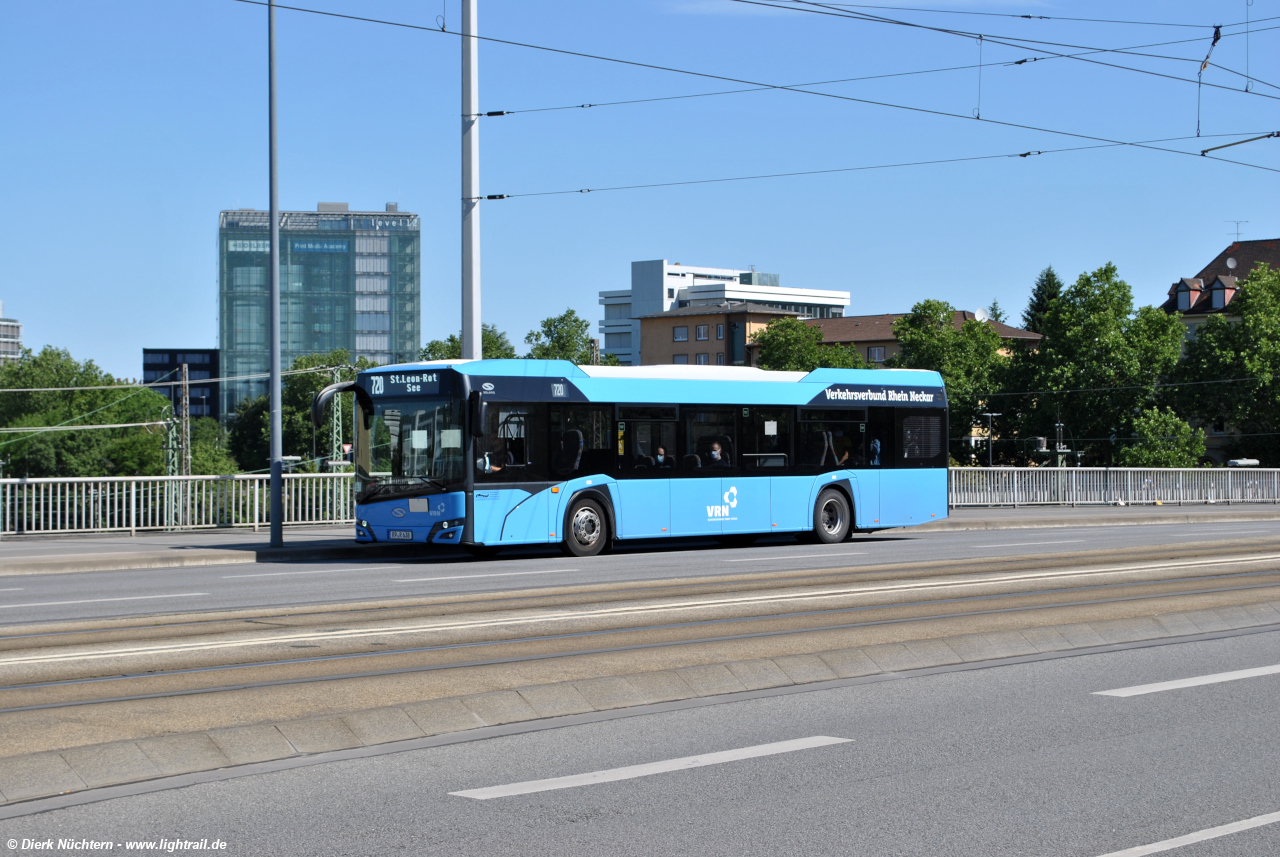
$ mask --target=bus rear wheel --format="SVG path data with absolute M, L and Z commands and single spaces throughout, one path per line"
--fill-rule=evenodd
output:
M 818 543 L 833 544 L 844 541 L 848 536 L 851 528 L 852 516 L 848 501 L 842 493 L 834 489 L 825 489 L 819 496 L 815 505 L 813 535 Z
M 589 499 L 583 499 L 574 503 L 568 516 L 564 534 L 563 548 L 569 555 L 581 557 L 595 556 L 605 549 L 608 542 L 608 528 L 606 516 L 598 503 Z

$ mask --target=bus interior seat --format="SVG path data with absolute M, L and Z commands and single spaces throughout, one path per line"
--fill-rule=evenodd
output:
M 698 455 L 690 453 L 684 456 L 682 466 L 687 469 L 690 468 L 698 468 L 702 466 L 701 460 Z

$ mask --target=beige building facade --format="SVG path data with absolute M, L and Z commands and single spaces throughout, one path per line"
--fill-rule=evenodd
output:
M 798 313 L 746 302 L 715 306 L 693 306 L 640 317 L 641 352 L 644 365 L 672 364 L 754 366 L 757 346 L 752 343 L 753 334 L 766 327 L 771 320 L 784 317 L 798 317 Z

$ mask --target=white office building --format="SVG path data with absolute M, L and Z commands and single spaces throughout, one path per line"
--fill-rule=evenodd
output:
M 849 291 L 780 287 L 778 275 L 743 270 L 688 266 L 663 260 L 633 262 L 631 266 L 631 289 L 601 291 L 599 301 L 604 308 L 604 317 L 598 329 L 602 336 L 602 353 L 614 353 L 623 365 L 640 365 L 640 317 L 679 308 L 745 302 L 796 312 L 807 318 L 842 318 L 851 301 Z
M 17 320 L 4 317 L 3 302 L 0 302 L 0 364 L 15 361 L 20 358 L 22 349 L 21 334 L 21 325 Z

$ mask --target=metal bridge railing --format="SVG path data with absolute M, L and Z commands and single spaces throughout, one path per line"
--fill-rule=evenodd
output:
M 229 476 L 0 479 L 0 534 L 104 532 L 178 530 L 224 527 L 250 527 L 255 530 L 269 524 L 269 475 L 259 474 Z M 284 475 L 284 525 L 353 523 L 354 519 L 354 480 L 350 473 Z
M 1247 468 L 1237 469 L 1213 468 L 1164 469 L 1159 468 L 951 468 L 949 486 L 950 506 L 1097 505 L 1167 505 L 1233 503 L 1280 503 L 1280 470 Z
M 259 474 L 230 476 L 0 479 L 0 534 L 158 531 L 227 527 L 259 528 L 269 524 L 269 476 Z M 1280 470 L 1266 469 L 1046 468 L 951 468 L 948 494 L 951 506 L 1112 505 L 1239 503 L 1280 503 Z M 284 525 L 351 524 L 354 520 L 354 479 L 351 473 L 284 475 Z

